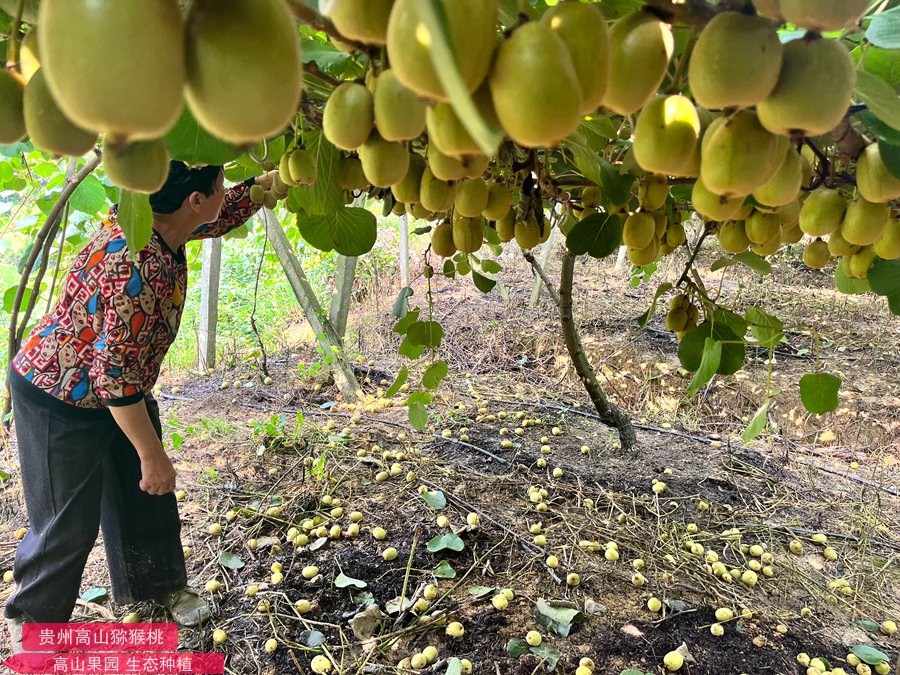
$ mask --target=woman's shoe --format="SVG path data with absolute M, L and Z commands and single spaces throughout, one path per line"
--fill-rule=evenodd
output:
M 201 598 L 197 592 L 186 587 L 180 590 L 165 594 L 156 601 L 167 609 L 179 625 L 190 627 L 196 626 L 210 619 L 212 614 L 210 607 L 206 601 Z
M 12 618 L 6 618 L 6 620 L 10 635 L 10 640 L 11 650 L 13 654 L 21 653 L 24 651 L 22 643 L 22 627 L 26 619 L 25 614 Z

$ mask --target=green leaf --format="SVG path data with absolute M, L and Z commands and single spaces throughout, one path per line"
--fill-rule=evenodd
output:
M 878 258 L 868 273 L 868 281 L 872 291 L 878 295 L 887 296 L 891 296 L 900 293 L 900 260 L 885 260 Z
M 756 306 L 750 306 L 746 313 L 746 320 L 754 337 L 760 345 L 769 348 L 774 348 L 783 337 L 783 322 L 773 316 L 768 314 Z
M 447 560 L 442 560 L 433 571 L 433 573 L 437 578 L 452 579 L 456 578 L 457 574 L 456 570 L 453 568 Z
M 655 312 L 658 300 L 661 296 L 672 289 L 673 285 L 667 282 L 658 286 L 653 298 L 650 308 L 643 314 L 639 316 L 636 320 L 640 327 L 644 328 L 652 317 Z
M 424 404 L 419 401 L 408 401 L 408 418 L 411 425 L 416 429 L 421 431 L 425 428 L 428 418 L 427 410 Z
M 334 579 L 334 585 L 338 588 L 342 588 L 353 587 L 361 589 L 367 587 L 367 583 L 364 581 L 348 577 L 342 572 Z
M 880 156 L 888 171 L 894 176 L 900 178 L 900 145 L 896 145 L 890 144 L 880 138 L 878 142 Z
M 509 655 L 514 658 L 518 658 L 525 654 L 530 652 L 530 647 L 524 639 L 512 638 L 507 642 L 506 650 Z
M 563 147 L 572 153 L 575 166 L 585 178 L 599 186 L 603 183 L 604 178 L 600 166 L 601 157 L 596 151 L 589 147 L 586 136 L 582 133 L 577 132 L 572 134 L 563 141 Z
M 633 185 L 635 181 L 635 177 L 628 174 L 620 173 L 619 169 L 609 162 L 602 158 L 599 158 L 602 180 L 601 184 L 604 203 L 609 206 L 617 207 L 626 204 L 631 194 Z
M 497 281 L 489 278 L 480 274 L 474 270 L 472 270 L 472 278 L 474 284 L 478 290 L 485 294 L 490 293 L 496 285 Z
M 405 316 L 395 323 L 393 331 L 401 335 L 406 335 L 410 326 L 414 324 L 417 321 L 421 311 L 417 309 L 408 312 Z
M 153 219 L 152 210 L 149 203 L 149 195 L 134 193 L 120 189 L 117 221 L 125 235 L 128 249 L 132 257 L 148 244 L 152 235 L 152 225 Z
M 429 507 L 436 510 L 443 509 L 447 505 L 446 497 L 442 491 L 426 491 L 421 496 L 422 498 Z
M 345 194 L 339 184 L 339 173 L 341 157 L 340 152 L 327 140 L 322 132 L 318 130 L 303 133 L 303 139 L 304 147 L 316 158 L 316 179 L 312 185 L 298 189 L 308 191 L 310 197 L 307 210 L 314 215 L 328 215 L 333 214 L 345 206 Z
M 706 337 L 704 344 L 701 361 L 700 365 L 694 375 L 688 387 L 687 392 L 688 397 L 692 397 L 713 378 L 720 366 L 722 355 L 722 343 L 713 339 L 712 337 Z
M 11 478 L 11 474 L 4 470 L 0 470 L 0 482 L 3 482 L 7 481 Z
M 377 220 L 374 214 L 365 209 L 356 207 L 341 207 L 329 219 L 334 250 L 340 254 L 349 257 L 357 257 L 370 251 L 374 246 L 377 236 Z
M 883 662 L 889 661 L 887 655 L 875 648 L 868 645 L 858 645 L 851 647 L 850 651 L 863 661 L 869 665 L 877 665 Z
M 896 7 L 895 8 L 875 15 L 872 19 L 865 33 L 865 38 L 873 45 L 886 49 L 900 49 L 900 12 L 900 8 Z
M 543 660 L 545 664 L 547 672 L 552 672 L 556 667 L 561 656 L 559 652 L 551 646 L 547 644 L 542 644 L 538 646 L 530 649 L 531 653 Z
M 729 376 L 738 371 L 743 365 L 745 354 L 745 348 L 743 343 L 731 329 L 723 322 L 717 322 L 714 326 L 711 322 L 707 321 L 685 335 L 678 349 L 678 357 L 683 367 L 690 372 L 696 372 L 700 367 L 705 352 L 706 338 L 711 337 L 722 344 L 720 363 L 716 371 L 719 374 Z
M 235 159 L 242 154 L 237 148 L 215 137 L 200 126 L 186 105 L 177 123 L 165 136 L 165 142 L 173 159 L 178 159 L 189 165 L 223 165 Z
M 434 69 L 460 121 L 485 155 L 493 156 L 503 138 L 503 132 L 487 124 L 478 111 L 460 72 L 451 46 L 452 40 L 443 4 L 437 0 L 427 0 L 417 4 L 422 21 L 431 40 L 429 51 Z
M 799 382 L 802 403 L 807 411 L 814 414 L 823 414 L 838 408 L 838 393 L 841 386 L 841 379 L 834 375 L 827 373 L 811 373 L 803 376 Z
M 422 385 L 428 389 L 436 389 L 448 373 L 448 365 L 445 361 L 441 360 L 430 365 L 426 370 L 423 376 Z
M 895 294 L 888 297 L 888 303 L 889 309 L 894 316 L 900 316 L 900 294 Z
M 741 436 L 742 440 L 746 442 L 750 442 L 760 434 L 764 429 L 768 420 L 768 411 L 771 403 L 771 399 L 767 399 L 765 403 L 759 408 L 744 431 Z
M 492 594 L 496 591 L 496 587 L 489 587 L 477 585 L 473 586 L 469 589 L 469 593 L 473 596 L 474 599 L 480 599 Z
M 297 227 L 300 234 L 306 242 L 315 248 L 324 252 L 329 252 L 334 250 L 334 243 L 331 234 L 329 220 L 326 216 L 316 215 L 307 215 L 302 213 L 297 215 Z
M 408 300 L 414 293 L 412 288 L 408 287 L 403 287 L 394 302 L 391 312 L 392 316 L 401 319 L 408 314 Z
M 88 175 L 76 188 L 69 199 L 69 203 L 72 209 L 92 216 L 103 210 L 107 203 L 107 198 L 104 186 L 96 176 L 92 175 Z
M 7 313 L 11 313 L 18 289 L 18 285 L 7 288 L 3 297 L 3 311 Z M 31 296 L 31 288 L 26 288 L 23 294 L 20 307 L 27 307 L 29 301 Z
M 729 257 L 724 257 L 717 260 L 710 266 L 710 271 L 715 271 L 738 264 L 743 264 L 761 276 L 765 276 L 772 273 L 772 268 L 770 263 L 752 251 L 748 251 Z
M 877 76 L 863 70 L 858 70 L 856 90 L 859 97 L 879 119 L 895 129 L 900 129 L 900 99 L 893 88 L 886 82 Z
M 481 264 L 483 272 L 491 274 L 496 274 L 500 273 L 503 269 L 499 262 L 491 259 L 482 260 Z
M 407 381 L 409 373 L 407 366 L 405 364 L 398 373 L 393 383 L 385 393 L 385 398 L 393 398 L 397 393 L 405 382 Z
M 433 321 L 418 321 L 408 328 L 407 338 L 414 344 L 420 345 L 430 348 L 437 348 L 441 341 L 443 334 L 443 329 L 439 322 Z
M 846 271 L 847 261 L 847 257 L 842 257 L 835 269 L 835 284 L 838 291 L 845 294 L 858 295 L 867 293 L 870 289 L 868 281 L 855 278 L 850 276 Z
M 314 649 L 320 647 L 326 643 L 326 638 L 324 634 L 317 630 L 310 629 L 302 632 L 298 635 L 298 641 L 310 648 Z M 362 603 L 354 603 L 358 605 Z
M 398 350 L 399 354 L 411 360 L 417 360 L 424 352 L 426 348 L 424 345 L 415 344 L 407 335 L 401 344 Z
M 900 130 L 897 130 L 884 123 L 868 110 L 864 110 L 859 113 L 859 117 L 874 135 L 878 139 L 892 145 L 900 145 Z
M 445 533 L 433 537 L 427 544 L 427 551 L 434 553 L 447 549 L 459 552 L 465 549 L 464 541 L 457 535 L 453 533 Z
M 447 670 L 445 671 L 445 675 L 462 675 L 462 662 L 458 657 L 454 657 L 449 660 Z
M 543 598 L 539 598 L 535 607 L 534 614 L 536 623 L 562 637 L 567 637 L 573 625 L 583 620 L 584 616 L 581 612 L 576 609 L 555 606 Z
M 623 224 L 621 218 L 615 214 L 598 213 L 591 215 L 575 224 L 566 238 L 566 246 L 573 255 L 581 255 L 586 253 L 597 259 L 603 259 L 618 249 L 622 242 Z
M 863 628 L 863 629 L 876 634 L 881 630 L 879 624 L 873 621 L 864 619 L 856 620 L 856 624 Z
M 741 337 L 746 335 L 748 326 L 746 320 L 741 316 L 729 310 L 723 308 L 719 308 L 714 311 L 712 318 L 713 323 L 724 325 L 733 332 L 736 336 Z
M 900 87 L 900 51 L 883 49 L 869 46 L 866 50 L 863 66 L 864 70 L 879 77 L 893 87 Z M 852 54 L 861 50 L 858 48 L 853 50 Z
M 220 554 L 218 559 L 218 563 L 223 566 L 233 570 L 239 569 L 245 566 L 244 561 L 239 556 L 232 552 L 225 551 Z
M 93 587 L 81 594 L 80 598 L 86 602 L 92 602 L 96 603 L 104 601 L 109 597 L 107 589 L 103 587 Z

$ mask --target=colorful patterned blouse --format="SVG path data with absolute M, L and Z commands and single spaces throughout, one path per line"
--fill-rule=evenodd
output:
M 128 254 L 124 235 L 112 211 L 109 217 L 76 258 L 68 273 L 54 309 L 41 320 L 24 343 L 11 365 L 15 373 L 38 389 L 75 408 L 92 409 L 133 404 L 140 401 L 156 382 L 162 361 L 177 335 L 184 305 L 188 274 L 184 247 L 174 252 L 155 230 L 148 245 L 132 261 Z M 260 208 L 249 199 L 250 180 L 227 190 L 222 211 L 217 222 L 199 227 L 191 236 L 192 240 L 219 237 L 245 223 Z

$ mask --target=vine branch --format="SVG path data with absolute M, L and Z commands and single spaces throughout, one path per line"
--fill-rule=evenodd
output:
M 95 170 L 101 161 L 101 154 L 99 150 L 95 150 L 95 154 L 87 162 L 65 185 L 38 234 L 28 259 L 25 263 L 11 310 L 8 335 L 8 363 L 12 362 L 20 346 L 18 318 L 25 291 L 28 287 L 28 282 L 38 256 L 42 251 L 49 234 L 54 231 L 63 211 L 72 194 L 85 178 Z M 9 384 L 7 380 L 2 412 L 0 418 L 5 418 L 11 407 L 11 402 L 9 390 Z
M 555 305 L 559 308 L 561 303 L 559 295 L 545 271 L 534 257 L 531 251 L 527 250 L 523 252 L 523 256 L 527 262 L 531 265 L 533 269 L 542 280 L 549 294 Z
M 625 452 L 636 450 L 637 440 L 634 428 L 628 416 L 617 406 L 609 401 L 597 379 L 593 368 L 587 358 L 575 324 L 572 307 L 572 297 L 575 257 L 567 251 L 563 258 L 559 296 L 560 301 L 559 305 L 562 330 L 567 349 L 576 371 L 603 423 L 608 426 L 616 429 L 619 433 L 622 448 Z

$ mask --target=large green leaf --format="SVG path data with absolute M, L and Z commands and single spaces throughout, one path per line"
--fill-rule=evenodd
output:
M 765 312 L 761 309 L 755 306 L 751 306 L 747 308 L 746 316 L 746 320 L 754 337 L 761 346 L 769 348 L 773 348 L 783 338 L 783 322 L 777 318 Z
M 457 535 L 453 533 L 445 533 L 433 537 L 427 544 L 427 550 L 432 553 L 438 552 L 447 549 L 459 552 L 465 548 L 463 540 Z
M 335 251 L 347 257 L 355 257 L 365 254 L 373 248 L 377 237 L 377 220 L 374 214 L 363 208 L 351 207 L 342 207 L 337 210 L 333 216 L 328 219 Z
M 406 335 L 412 343 L 430 348 L 437 348 L 442 340 L 443 334 L 443 329 L 439 322 L 433 321 L 418 321 L 411 325 Z
M 762 276 L 771 274 L 772 270 L 771 264 L 759 255 L 751 251 L 747 251 L 730 257 L 724 257 L 717 260 L 710 266 L 710 271 L 715 271 L 738 264 L 743 264 Z
M 845 257 L 839 261 L 834 274 L 836 288 L 842 293 L 846 294 L 857 295 L 864 294 L 871 290 L 868 281 L 852 277 L 846 272 L 847 258 Z
M 859 96 L 876 116 L 894 129 L 900 129 L 900 99 L 893 87 L 879 77 L 861 69 L 857 74 L 857 82 L 856 91 Z
M 896 7 L 892 9 L 875 15 L 872 19 L 865 33 L 865 38 L 872 44 L 878 47 L 894 50 L 900 49 L 900 7 Z
M 874 265 L 868 272 L 868 281 L 871 287 L 872 291 L 879 295 L 886 296 L 891 296 L 900 293 L 900 260 L 890 260 L 877 259 Z
M 566 238 L 566 246 L 573 255 L 581 255 L 586 253 L 592 257 L 602 259 L 614 252 L 621 244 L 622 240 L 623 226 L 621 218 L 615 214 L 598 213 L 591 215 L 574 225 Z
M 132 256 L 143 249 L 149 242 L 152 235 L 152 225 L 153 219 L 152 210 L 149 203 L 149 195 L 134 193 L 122 189 L 120 191 L 117 220 L 125 235 L 128 248 Z
M 443 509 L 447 503 L 446 497 L 442 491 L 427 491 L 421 494 L 423 501 L 431 508 L 437 510 Z
M 396 395 L 396 394 L 407 380 L 409 373 L 408 368 L 405 364 L 398 373 L 393 383 L 385 393 L 385 398 L 391 398 Z
M 838 394 L 841 384 L 841 379 L 829 373 L 811 373 L 803 376 L 799 382 L 802 403 L 808 412 L 816 414 L 823 414 L 838 408 Z
M 731 328 L 723 322 L 712 323 L 707 321 L 685 335 L 679 347 L 678 356 L 683 367 L 688 371 L 695 372 L 701 367 L 707 338 L 710 337 L 722 343 L 722 350 L 720 362 L 716 371 L 719 374 L 728 376 L 733 374 L 741 368 L 744 362 L 745 350 L 744 344 Z
M 890 661 L 886 654 L 871 646 L 867 645 L 858 645 L 851 647 L 850 651 L 867 664 L 872 665 L 877 665 L 884 662 Z
M 740 437 L 746 442 L 751 441 L 759 435 L 764 429 L 768 420 L 768 415 L 771 399 L 767 399 L 765 403 L 757 410 L 750 422 Z
M 318 215 L 310 215 L 297 213 L 297 226 L 298 230 L 305 241 L 315 248 L 325 252 L 329 252 L 334 250 L 334 243 L 332 239 L 329 220 L 326 216 Z
M 422 381 L 422 385 L 428 389 L 436 389 L 448 373 L 449 369 L 448 364 L 442 360 L 438 360 L 429 366 L 423 375 Z
M 342 572 L 334 579 L 334 585 L 338 588 L 342 588 L 353 587 L 361 589 L 367 587 L 367 583 L 364 581 L 352 578 L 347 576 Z
M 568 636 L 574 624 L 584 620 L 584 615 L 579 610 L 555 605 L 543 598 L 538 598 L 535 608 L 534 613 L 536 623 L 562 637 Z
M 235 159 L 242 154 L 237 148 L 213 136 L 199 125 L 187 106 L 185 106 L 177 123 L 165 136 L 166 144 L 173 159 L 178 159 L 190 165 L 223 165 Z
M 107 203 L 107 197 L 105 189 L 103 185 L 97 177 L 93 175 L 88 175 L 84 179 L 76 188 L 69 199 L 69 203 L 72 209 L 92 216 L 103 210 Z
M 878 139 L 880 157 L 888 171 L 894 176 L 900 178 L 900 145 L 896 145 L 888 143 L 882 139 Z
M 719 369 L 722 357 L 722 343 L 710 337 L 706 337 L 705 340 L 700 365 L 697 369 L 688 387 L 687 392 L 688 397 L 693 397 L 702 388 L 711 381 L 713 377 Z
M 317 213 L 329 214 L 343 207 L 345 203 L 345 194 L 339 184 L 339 173 L 341 157 L 340 152 L 326 138 L 322 131 L 312 131 L 303 133 L 303 139 L 306 149 L 316 157 L 316 181 L 310 188 L 312 195 L 312 203 Z
M 893 87 L 900 87 L 900 50 L 888 50 L 869 46 L 866 51 L 863 65 L 863 69 L 869 73 L 879 77 Z M 862 48 L 858 48 L 853 51 L 856 52 Z
M 377 219 L 370 211 L 360 208 L 342 206 L 330 214 L 324 215 L 314 215 L 298 214 L 297 219 L 298 230 L 303 238 L 315 248 L 327 252 L 333 250 L 348 257 L 357 257 L 371 250 L 377 238 Z

